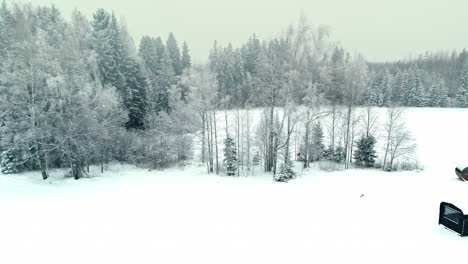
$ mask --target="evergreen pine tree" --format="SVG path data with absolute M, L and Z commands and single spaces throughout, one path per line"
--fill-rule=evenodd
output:
M 164 46 L 159 46 L 160 52 L 160 65 L 158 73 L 157 81 L 158 81 L 157 89 L 156 94 L 157 92 L 156 107 L 156 112 L 164 111 L 166 112 L 170 111 L 170 102 L 169 104 L 170 92 L 169 94 L 170 89 L 175 82 L 174 76 L 174 72 L 171 61 L 168 54 L 164 48 Z
M 233 138 L 228 135 L 224 141 L 224 163 L 226 167 L 228 177 L 229 176 L 234 176 L 236 172 L 237 168 L 237 151 L 235 142 Z
M 428 99 L 427 106 L 436 107 L 443 107 L 447 106 L 448 102 L 448 91 L 443 80 L 439 79 L 440 80 L 434 81 L 434 82 L 429 89 L 428 94 Z
M 103 9 L 99 9 L 94 13 L 92 22 L 93 34 L 93 47 L 96 52 L 97 56 L 97 64 L 100 75 L 100 80 L 103 85 L 109 84 L 114 86 L 114 80 L 111 76 L 113 72 L 117 72 L 117 67 L 116 63 L 114 59 L 114 52 L 112 51 L 111 38 L 109 30 L 110 16 L 108 12 Z
M 382 96 L 382 106 L 387 107 L 391 105 L 392 104 L 393 92 L 392 87 L 393 89 L 393 80 L 390 74 L 387 71 L 386 75 L 385 84 L 383 85 Z
M 357 149 L 354 154 L 354 158 L 357 165 L 360 166 L 366 167 L 370 167 L 374 166 L 375 162 L 376 154 L 375 147 L 376 141 L 374 137 L 373 136 L 369 136 L 367 137 L 363 136 L 358 140 L 357 145 Z
M 323 156 L 323 155 L 325 148 L 323 141 L 324 136 L 323 135 L 323 130 L 320 122 L 317 122 L 314 126 L 312 130 L 312 142 L 310 152 L 310 156 L 312 160 L 313 161 L 320 160 Z
M 160 37 L 154 38 L 146 36 L 142 38 L 139 49 L 139 53 L 144 65 L 149 80 L 148 97 L 147 103 L 148 107 L 148 110 L 158 113 L 162 111 L 168 112 L 170 110 L 169 101 L 169 91 L 172 85 L 175 84 L 174 71 L 171 61 L 165 47 Z
M 191 58 L 189 53 L 189 49 L 187 43 L 185 42 L 184 41 L 183 45 L 181 61 L 181 64 L 182 70 L 189 69 L 191 66 Z
M 148 78 L 151 80 L 152 84 L 155 83 L 156 74 L 158 69 L 159 64 L 158 60 L 159 60 L 157 52 L 156 41 L 157 40 L 153 38 L 148 36 L 143 36 L 140 42 L 139 49 L 139 56 L 141 59 L 143 63 L 145 69 L 148 75 Z
M 423 106 L 423 88 L 422 83 L 420 77 L 416 71 L 413 71 L 411 80 L 411 84 L 410 89 L 408 92 L 408 106 L 416 106 L 418 107 Z
M 383 72 L 378 74 L 376 82 L 374 85 L 373 101 L 374 99 L 373 105 L 380 107 L 382 107 L 384 103 L 384 93 L 386 89 L 386 77 L 384 73 Z
M 126 63 L 128 63 L 127 69 L 125 73 L 126 85 L 130 91 L 131 96 L 129 102 L 128 106 L 128 110 L 129 120 L 127 121 L 126 128 L 141 129 L 145 128 L 145 120 L 147 107 L 146 88 L 147 84 L 140 65 L 134 61 L 130 60 Z
M 441 107 L 446 107 L 449 103 L 449 99 L 447 86 L 446 86 L 444 81 L 441 79 L 439 79 L 437 93 L 438 91 L 438 98 L 439 98 L 437 107 L 438 106 Z
M 125 126 L 128 128 L 144 129 L 147 97 L 146 92 L 147 85 L 143 71 L 140 66 L 130 54 L 129 45 L 123 37 L 118 23 L 114 14 L 111 15 L 101 8 L 94 14 L 93 27 L 93 40 L 98 59 L 98 66 L 102 84 L 108 84 L 116 88 L 120 96 L 122 104 L 127 111 L 129 119 Z
M 456 96 L 457 105 L 460 107 L 468 107 L 468 61 L 464 66 L 459 81 Z
M 173 69 L 176 76 L 180 76 L 182 73 L 183 69 L 181 61 L 181 57 L 180 50 L 178 46 L 177 42 L 173 33 L 170 33 L 166 43 L 166 47 L 169 58 L 170 58 Z
M 403 75 L 405 79 L 404 80 L 402 84 L 401 98 L 401 102 L 403 106 L 414 106 L 414 77 L 414 72 L 411 68 Z
M 406 73 L 407 72 L 399 71 L 395 76 L 393 80 L 391 90 L 392 92 L 390 101 L 395 104 L 402 104 L 403 102 L 403 94 L 405 90 L 405 86 L 407 78 Z

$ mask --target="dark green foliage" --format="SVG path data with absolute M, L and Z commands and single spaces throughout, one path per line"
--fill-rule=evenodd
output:
M 336 162 L 341 163 L 343 162 L 345 158 L 345 154 L 344 150 L 342 146 L 338 146 L 335 150 L 333 156 L 333 160 Z
M 6 150 L 1 153 L 0 165 L 0 169 L 3 174 L 13 174 L 18 172 L 21 166 L 20 162 L 15 154 L 12 150 Z
M 233 138 L 228 135 L 224 141 L 224 164 L 226 168 L 228 177 L 229 176 L 234 176 L 236 172 L 237 168 L 237 151 L 235 142 Z
M 128 128 L 138 129 L 142 129 L 145 127 L 146 107 L 146 80 L 141 69 L 140 65 L 133 61 L 129 61 L 127 64 L 127 69 L 125 72 L 126 85 L 129 90 L 130 94 L 130 100 L 127 101 L 127 106 L 129 119 L 125 126 Z
M 326 160 L 333 160 L 334 154 L 334 152 L 330 145 L 329 147 L 324 150 L 323 155 L 323 159 Z
M 362 136 L 358 141 L 356 145 L 357 149 L 354 153 L 354 156 L 355 162 L 358 166 L 365 167 L 373 167 L 375 164 L 375 158 L 377 157 L 375 149 L 376 139 L 372 136 L 367 136 L 369 137 Z

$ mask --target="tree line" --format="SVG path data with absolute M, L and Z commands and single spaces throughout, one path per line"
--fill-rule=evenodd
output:
M 259 165 L 279 182 L 295 178 L 293 160 L 301 160 L 305 169 L 318 160 L 325 159 L 342 164 L 347 168 L 354 166 L 373 166 L 374 146 L 378 138 L 374 135 L 375 119 L 372 106 L 388 106 L 388 120 L 386 124 L 384 169 L 391 170 L 396 159 L 412 149 L 411 138 L 401 122 L 401 106 L 410 106 L 422 102 L 420 106 L 453 106 L 453 94 L 442 77 L 427 77 L 429 71 L 423 67 L 369 63 L 359 54 L 351 54 L 331 40 L 328 28 L 312 26 L 304 16 L 271 40 L 260 40 L 253 34 L 241 47 L 221 46 L 215 40 L 206 64 L 192 65 L 188 44 L 184 42 L 180 47 L 172 32 L 165 41 L 159 36 L 144 36 L 136 47 L 123 21 L 118 21 L 113 13 L 99 8 L 89 20 L 75 9 L 69 21 L 65 20 L 56 7 L 37 7 L 15 3 L 9 7 L 4 0 L 0 9 L 0 133 L 3 171 L 14 172 L 19 169 L 40 170 L 43 178 L 47 180 L 49 168 L 70 167 L 69 175 L 78 178 L 86 176 L 91 164 L 100 164 L 102 170 L 112 160 L 156 168 L 165 167 L 192 159 L 195 151 L 194 145 L 199 145 L 201 159 L 210 173 L 234 175 L 249 174 Z M 356 110 L 365 106 L 365 113 Z M 260 113 L 259 118 L 254 117 L 255 112 Z
M 398 104 L 402 106 L 421 107 L 468 107 L 468 53 L 465 49 L 460 52 L 453 51 L 452 53 L 444 52 L 428 53 L 418 56 L 417 58 L 385 63 L 369 63 L 369 67 L 373 77 L 369 89 L 369 96 L 368 100 L 375 106 L 388 106 L 392 104 Z
M 86 169 L 91 164 L 101 164 L 101 172 L 109 161 L 114 160 L 161 167 L 190 158 L 190 139 L 195 121 L 190 116 L 187 87 L 182 84 L 182 72 L 191 67 L 191 60 L 187 44 L 183 43 L 182 54 L 174 35 L 170 34 L 165 44 L 161 38 L 144 37 L 138 50 L 128 32 L 124 22 L 118 22 L 114 14 L 103 9 L 98 9 L 89 20 L 77 10 L 73 11 L 70 21 L 66 21 L 56 7 L 36 7 L 29 4 L 14 3 L 9 7 L 4 0 L 0 8 L 0 129 L 1 149 L 6 151 L 3 163 L 14 160 L 16 169 L 40 169 L 43 178 L 47 180 L 49 167 L 70 167 L 70 176 L 78 178 L 86 175 Z

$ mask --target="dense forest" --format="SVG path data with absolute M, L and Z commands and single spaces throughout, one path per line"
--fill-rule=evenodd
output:
M 102 171 L 109 162 L 116 161 L 157 168 L 167 167 L 193 158 L 194 144 L 200 144 L 200 159 L 207 167 L 207 172 L 218 173 L 223 170 L 229 175 L 238 175 L 259 164 L 281 182 L 295 177 L 291 160 L 299 160 L 306 166 L 318 160 L 327 160 L 350 166 L 376 166 L 375 144 L 378 140 L 374 125 L 377 118 L 371 106 L 388 107 L 387 118 L 382 126 L 384 151 L 380 166 L 385 170 L 393 170 L 397 159 L 415 148 L 402 121 L 403 106 L 468 107 L 468 68 L 466 52 L 428 54 L 415 60 L 387 63 L 369 63 L 359 54 L 351 54 L 330 39 L 330 33 L 326 27 L 313 27 L 304 16 L 272 40 L 259 40 L 254 33 L 241 47 L 221 46 L 214 42 L 206 65 L 192 65 L 188 42 L 179 43 L 172 32 L 166 39 L 159 36 L 144 36 L 136 46 L 123 21 L 118 21 L 114 13 L 99 8 L 89 19 L 76 9 L 67 21 L 57 8 L 14 3 L 10 7 L 3 0 L 0 11 L 0 133 L 3 173 L 13 173 L 19 170 L 40 170 L 43 178 L 47 180 L 49 168 L 70 167 L 69 175 L 77 179 L 86 175 L 90 165 L 100 164 Z M 252 127 L 251 112 L 252 108 L 260 108 L 262 118 Z M 235 114 L 234 122 L 226 116 Z M 217 149 L 222 141 L 225 149 Z M 359 106 L 366 111 L 355 111 Z M 219 130 L 225 128 L 222 138 Z

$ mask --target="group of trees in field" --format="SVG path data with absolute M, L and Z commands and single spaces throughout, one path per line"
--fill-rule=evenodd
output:
M 414 59 L 389 63 L 369 63 L 369 67 L 373 77 L 370 85 L 367 99 L 375 106 L 388 106 L 397 104 L 402 106 L 423 107 L 468 107 L 468 53 L 465 49 L 460 52 L 453 52 L 450 54 L 445 52 L 429 53 Z
M 316 161 L 327 160 L 348 168 L 352 166 L 373 167 L 378 161 L 384 170 L 393 170 L 398 159 L 413 152 L 415 146 L 403 122 L 401 106 L 453 106 L 468 102 L 468 70 L 465 52 L 447 57 L 430 56 L 413 61 L 383 64 L 369 63 L 359 54 L 351 54 L 331 40 L 328 28 L 312 26 L 304 16 L 276 37 L 269 40 L 261 40 L 254 34 L 241 47 L 223 46 L 214 41 L 206 65 L 192 65 L 188 44 L 179 45 L 173 33 L 166 38 L 145 36 L 135 45 L 123 21 L 118 21 L 113 13 L 99 8 L 89 20 L 76 9 L 68 22 L 54 6 L 42 7 L 13 3 L 10 7 L 3 1 L 0 10 L 0 147 L 2 153 L 0 166 L 5 173 L 14 173 L 21 169 L 40 170 L 44 180 L 48 177 L 48 168 L 69 167 L 71 176 L 79 178 L 86 174 L 90 164 L 99 164 L 103 172 L 105 164 L 113 160 L 159 168 L 194 158 L 194 144 L 200 145 L 200 159 L 210 173 L 238 176 L 252 174 L 256 167 L 272 174 L 277 181 L 287 181 L 296 177 L 293 160 L 300 160 L 305 168 Z M 388 110 L 378 129 L 373 106 L 386 106 Z M 383 155 L 377 158 L 376 148 L 380 148 Z M 457 69 L 456 74 L 446 68 Z
M 160 38 L 144 37 L 137 51 L 123 21 L 117 21 L 115 15 L 103 9 L 96 10 L 90 21 L 77 10 L 73 11 L 70 21 L 66 21 L 56 7 L 39 7 L 14 3 L 9 7 L 4 0 L 0 8 L 0 134 L 3 168 L 7 168 L 4 172 L 14 172 L 20 169 L 39 169 L 44 179 L 48 178 L 48 168 L 69 167 L 71 176 L 79 178 L 86 174 L 86 167 L 92 164 L 101 164 L 101 172 L 106 163 L 113 160 L 161 167 L 190 158 L 192 141 L 190 137 L 196 126 L 190 110 L 190 102 L 187 98 L 187 89 L 181 82 L 183 72 L 192 66 L 186 42 L 181 53 L 175 37 L 172 33 L 164 44 Z
M 362 121 L 361 115 L 356 113 L 357 107 L 374 105 L 369 94 L 369 87 L 372 83 L 373 75 L 366 62 L 360 54 L 351 55 L 338 45 L 329 40 L 329 33 L 326 27 L 312 27 L 303 16 L 296 25 L 292 25 L 278 37 L 267 41 L 261 41 L 254 34 L 240 48 L 233 48 L 231 43 L 224 47 L 215 42 L 210 52 L 208 65 L 191 72 L 197 76 L 192 83 L 198 85 L 201 102 L 199 112 L 202 122 L 202 160 L 207 163 L 208 171 L 219 173 L 218 145 L 220 132 L 225 139 L 225 160 L 228 175 L 246 175 L 253 170 L 254 153 L 261 158 L 263 170 L 272 173 L 277 181 L 286 181 L 295 177 L 291 160 L 298 159 L 304 162 L 304 167 L 309 167 L 311 162 L 326 159 L 343 164 L 347 169 L 355 161 L 358 166 L 374 167 L 376 155 L 374 149 L 377 140 L 368 129 L 365 137 L 355 140 L 359 133 L 358 123 Z M 390 134 L 382 159 L 383 167 L 390 171 L 404 144 L 394 147 L 394 135 Z M 321 121 L 327 122 L 327 147 L 323 141 L 324 134 Z M 261 114 L 252 125 L 252 108 Z M 217 128 L 224 127 L 224 132 Z M 231 166 L 234 161 L 238 166 Z M 389 106 L 397 105 L 392 102 Z M 391 157 L 387 163 L 387 156 Z

